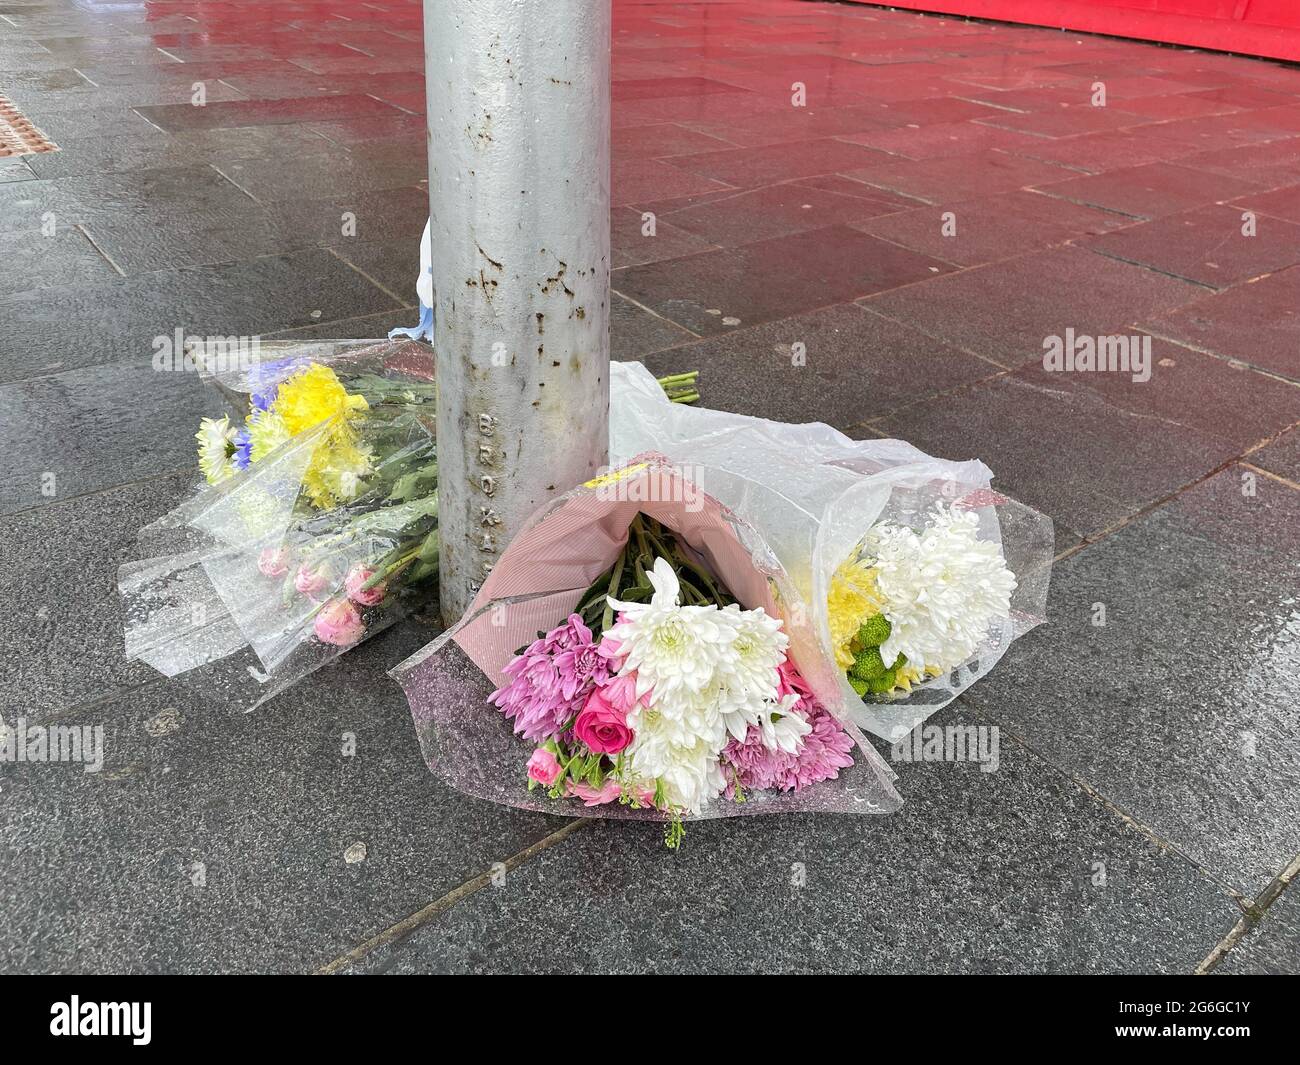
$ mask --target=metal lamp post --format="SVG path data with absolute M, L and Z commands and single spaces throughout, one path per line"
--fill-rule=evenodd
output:
M 493 563 L 525 518 L 549 498 L 591 477 L 608 459 L 609 270 L 610 0 L 424 0 L 430 210 L 437 365 L 442 614 L 448 625 L 461 616 Z

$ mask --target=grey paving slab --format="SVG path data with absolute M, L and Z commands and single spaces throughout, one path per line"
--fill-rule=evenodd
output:
M 0 261 L 5 264 L 0 276 L 0 297 L 41 288 L 116 278 L 120 275 L 78 227 L 56 227 L 48 236 L 37 230 L 15 233 L 0 233 Z
M 368 315 L 395 308 L 396 302 L 332 254 L 319 248 L 238 263 L 178 270 L 162 270 L 143 276 L 89 285 L 62 286 L 0 299 L 0 319 L 6 326 L 0 337 L 0 382 L 89 365 L 131 360 L 151 351 L 154 338 L 172 336 L 176 329 L 203 336 L 251 336 L 309 326 L 316 322 Z
M 420 242 L 418 237 L 379 241 L 362 240 L 358 237 L 349 238 L 340 236 L 330 243 L 335 253 L 405 303 L 413 304 L 417 302 L 416 284 L 420 269 Z
M 616 293 L 611 293 L 610 318 L 610 344 L 611 358 L 618 360 L 640 360 L 650 353 L 696 340 L 696 336 L 687 330 L 652 313 Z
M 254 156 L 279 152 L 307 153 L 321 151 L 337 153 L 339 148 L 305 126 L 282 125 L 274 127 L 249 127 L 167 134 L 150 126 L 131 135 L 111 138 L 92 136 L 66 138 L 59 142 L 60 151 L 33 156 L 31 168 L 40 178 L 48 178 L 187 165 L 200 161 L 219 164 Z
M 1300 429 L 1295 429 L 1283 434 L 1275 441 L 1248 456 L 1248 461 L 1252 464 L 1296 482 L 1300 482 Z
M 157 128 L 135 111 L 123 108 L 88 106 L 78 109 L 45 113 L 36 108 L 27 115 L 55 144 L 65 138 L 93 136 L 107 129 L 129 133 Z M 27 69 L 48 69 L 52 66 L 66 67 L 67 61 L 57 57 L 52 62 L 47 58 L 34 56 L 27 60 L 20 60 L 20 67 Z
M 7 158 L 0 161 L 0 183 L 7 182 L 35 180 L 36 175 L 26 162 L 26 157 L 21 158 Z
M 704 406 L 791 422 L 822 420 L 844 430 L 935 393 L 999 374 L 999 367 L 934 338 L 848 303 L 733 333 L 652 356 L 646 362 L 658 375 L 699 368 L 701 401 Z
M 1300 568 L 1300 490 L 1233 466 L 1054 567 L 1047 624 L 1014 645 L 1001 666 L 963 697 L 1054 764 L 1087 783 L 1235 890 L 1254 898 L 1300 850 L 1300 648 L 1296 640 L 1295 597 Z
M 1078 392 L 1139 417 L 1188 429 L 1221 445 L 1224 458 L 1242 454 L 1300 421 L 1300 385 L 1260 373 L 1240 363 L 1227 361 L 1157 338 L 1152 337 L 1148 380 L 1135 380 L 1133 372 L 1063 372 L 1045 370 L 1040 362 L 1016 372 L 1015 377 L 1051 391 L 1067 381 L 1070 392 Z
M 195 372 L 158 371 L 150 358 L 127 363 L 83 368 L 0 386 L 0 407 L 7 413 L 0 425 L 0 449 L 9 457 L 0 476 L 0 514 L 41 505 L 196 466 L 194 434 L 202 416 L 219 416 L 224 410 L 214 390 L 203 388 Z
M 283 225 L 275 215 L 262 206 L 243 198 L 236 202 L 218 206 L 200 203 L 182 212 L 171 212 L 146 220 L 130 214 L 100 214 L 82 223 L 84 231 L 123 274 L 133 276 L 171 268 L 222 264 L 287 253 L 315 245 L 315 241 L 301 231 Z
M 437 783 L 420 757 L 404 695 L 383 672 L 430 637 L 430 631 L 403 625 L 348 653 L 346 667 L 328 667 L 250 715 L 202 698 L 181 684 L 162 681 L 60 719 L 60 724 L 103 728 L 104 767 L 95 774 L 71 763 L 0 764 L 0 844 L 7 856 L 0 873 L 7 920 L 0 929 L 0 970 L 14 972 L 165 972 L 312 971 L 559 827 L 559 819 L 506 810 L 459 796 Z
M 582 829 L 401 940 L 370 955 L 358 969 L 371 972 L 796 973 L 1190 972 L 1232 924 L 1238 914 L 1230 899 L 1183 859 L 1160 848 L 1023 748 L 1002 742 L 997 772 L 983 772 L 973 763 L 929 762 L 896 765 L 906 806 L 891 816 L 777 815 L 692 824 L 677 854 L 663 848 L 661 825 L 602 821 Z M 956 726 L 965 720 L 947 709 L 935 721 Z
M 353 241 L 374 242 L 403 240 L 414 241 L 417 247 L 429 212 L 427 189 L 412 186 L 398 189 L 384 189 L 332 199 L 275 202 L 267 208 L 279 225 L 291 232 L 298 232 L 310 242 L 326 245 L 350 245 Z
M 1212 972 L 1223 975 L 1300 975 L 1300 894 L 1292 883 L 1271 905 L 1260 922 L 1238 943 Z
M 643 212 L 628 206 L 619 206 L 611 211 L 611 226 L 612 262 L 614 267 L 634 266 L 678 257 L 701 251 L 715 250 L 715 245 L 656 218 L 653 227 L 649 226 Z
M 6 650 L 0 658 L 0 714 L 20 713 L 42 719 L 68 706 L 153 679 L 157 675 L 147 667 L 125 661 L 122 632 L 123 612 L 116 588 L 117 565 L 134 555 L 137 531 L 183 500 L 197 481 L 192 471 L 120 487 L 99 494 L 55 503 L 0 520 L 0 539 L 5 544 L 7 609 L 0 615 L 0 643 Z
M 1005 376 L 931 399 L 873 423 L 875 429 L 909 441 L 925 451 L 952 459 L 980 458 L 994 471 L 996 487 L 1053 517 L 1059 548 L 1106 529 L 1200 478 L 1241 452 L 1242 447 L 1156 413 L 1117 406 L 1093 386 L 1091 379 L 1102 375 L 1043 374 L 1040 369 Z
M 252 158 L 220 165 L 222 172 L 251 196 L 261 202 L 288 200 L 337 198 L 367 192 L 415 185 L 427 177 L 427 160 L 417 150 L 402 159 L 373 159 L 363 154 L 306 154 L 272 158 Z
M 301 339 L 306 340 L 349 339 L 384 339 L 392 329 L 414 327 L 419 321 L 419 311 L 413 307 L 403 307 L 373 315 L 367 315 L 328 322 L 308 327 L 267 335 L 277 340 Z

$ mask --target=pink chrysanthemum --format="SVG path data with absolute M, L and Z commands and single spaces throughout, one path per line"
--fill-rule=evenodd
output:
M 802 745 L 794 755 L 779 749 L 770 750 L 764 745 L 761 728 L 751 725 L 743 742 L 731 739 L 722 752 L 723 769 L 728 780 L 726 796 L 734 799 L 737 782 L 744 790 L 763 790 L 796 791 L 825 780 L 836 778 L 840 770 L 854 765 L 850 753 L 854 743 L 830 713 L 815 698 L 802 677 L 788 660 L 780 665 L 779 695 L 795 694 L 800 697 L 792 709 L 812 726 L 812 731 L 802 738 Z
M 612 672 L 608 654 L 593 642 L 592 633 L 577 614 L 572 614 L 565 622 L 534 642 L 510 662 L 503 671 L 512 680 L 489 696 L 489 701 L 500 708 L 508 719 L 513 719 L 515 732 L 534 742 L 540 742 L 559 734 L 581 708 L 587 695 L 594 686 L 604 684 Z

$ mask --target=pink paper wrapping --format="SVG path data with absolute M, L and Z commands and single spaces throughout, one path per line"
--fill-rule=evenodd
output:
M 608 474 L 575 488 L 539 510 L 510 543 L 481 588 L 462 621 L 391 671 L 408 696 L 424 756 L 431 769 L 459 790 L 491 801 L 564 815 L 664 819 L 659 811 L 612 804 L 589 808 L 574 800 L 551 800 L 540 790 L 528 792 L 524 766 L 535 745 L 513 734 L 510 723 L 486 699 L 502 681 L 501 671 L 521 648 L 568 616 L 592 582 L 610 567 L 626 542 L 628 527 L 639 511 L 664 524 L 695 552 L 746 610 L 758 607 L 780 618 L 782 602 L 797 602 L 783 569 L 755 531 L 695 485 L 662 456 L 647 452 Z M 798 792 L 755 792 L 739 805 L 720 796 L 705 808 L 703 818 L 774 812 L 820 811 L 870 813 L 893 812 L 902 802 L 892 784 L 894 774 L 854 724 L 840 722 L 856 742 L 855 765 L 838 776 Z M 790 649 L 801 670 L 797 649 Z

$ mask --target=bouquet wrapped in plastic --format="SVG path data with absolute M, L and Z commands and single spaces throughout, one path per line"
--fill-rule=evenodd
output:
M 121 566 L 118 585 L 127 605 L 126 652 L 169 676 L 186 675 L 220 696 L 252 708 L 406 613 L 437 601 L 438 544 L 433 354 L 420 344 L 385 342 L 329 350 L 293 345 L 284 356 L 205 375 L 232 401 L 233 416 L 205 420 L 198 433 L 200 466 L 209 486 L 139 533 L 143 559 Z
M 770 548 L 790 582 L 785 618 L 792 646 L 804 648 L 801 666 L 813 693 L 828 706 L 840 706 L 851 719 L 880 737 L 896 742 L 994 666 L 1014 640 L 1044 620 L 1053 546 L 1051 519 L 990 489 L 991 473 L 982 462 L 938 460 L 899 440 L 852 440 L 824 423 L 792 425 L 708 409 L 673 407 L 650 387 L 654 379 L 640 363 L 620 363 L 611 368 L 611 461 L 617 462 L 651 448 L 685 468 L 697 484 L 755 530 Z
M 687 819 L 763 812 L 817 810 L 889 813 L 899 805 L 890 770 L 848 717 L 836 690 L 825 703 L 808 682 L 806 669 L 822 671 L 815 645 L 793 639 L 788 626 L 794 588 L 770 545 L 756 529 L 694 484 L 661 456 L 645 455 L 544 505 L 512 540 L 459 624 L 392 671 L 407 693 L 426 760 L 433 770 L 468 794 L 511 805 L 576 815 L 654 818 L 669 822 L 668 843 L 676 845 Z

